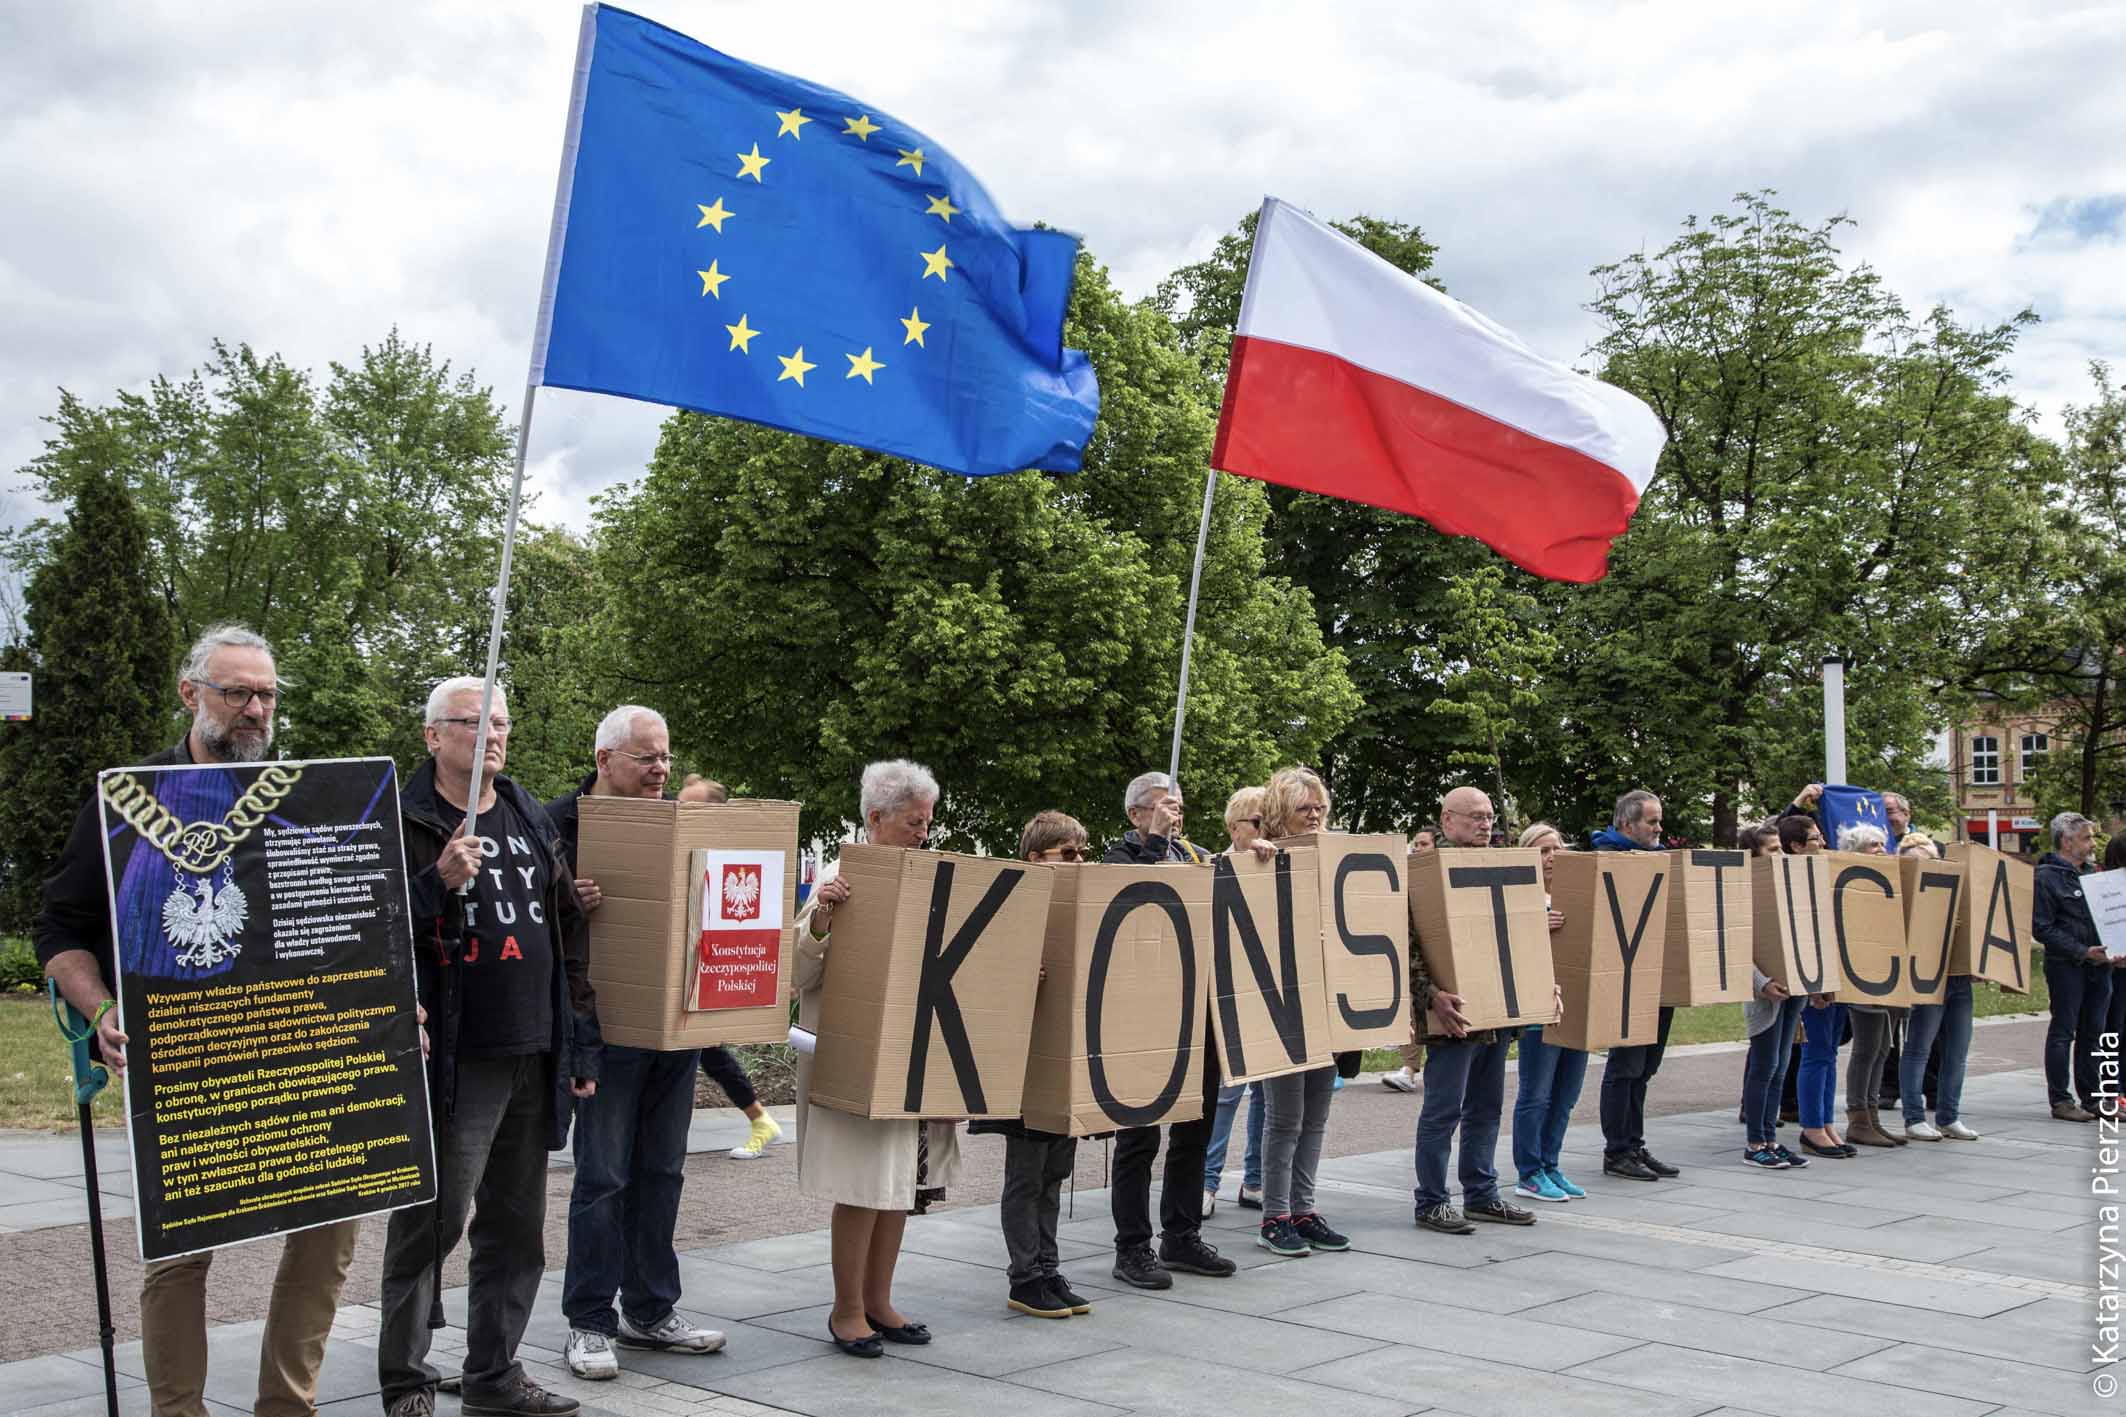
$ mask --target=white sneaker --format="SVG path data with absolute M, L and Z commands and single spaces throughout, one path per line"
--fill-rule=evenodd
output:
M 713 1353 L 723 1349 L 726 1337 L 721 1331 L 693 1326 L 675 1310 L 662 1321 L 646 1330 L 637 1328 L 622 1312 L 619 1322 L 620 1330 L 619 1341 L 623 1346 L 698 1353 Z
M 1963 1123 L 1959 1120 L 1940 1127 L 1941 1134 L 1948 1139 L 1963 1141 L 1975 1141 L 1980 1139 L 1980 1134 Z
M 1238 1204 L 1243 1208 L 1260 1210 L 1263 1206 L 1263 1192 L 1260 1186 L 1251 1187 L 1243 1184 L 1238 1191 Z
M 1904 1129 L 1904 1136 L 1910 1140 L 1933 1142 L 1943 1140 L 1943 1133 L 1925 1120 L 1908 1125 Z
M 601 1333 L 571 1328 L 566 1342 L 565 1357 L 568 1368 L 578 1378 L 594 1381 L 615 1379 L 620 1369 L 608 1337 Z
M 1204 1194 L 1201 1215 L 1206 1218 L 1214 1215 L 1217 1207 L 1217 1193 L 1215 1189 L 1206 1188 Z
M 1396 1071 L 1383 1074 L 1380 1080 L 1383 1086 L 1391 1090 L 1404 1093 L 1414 1093 L 1418 1087 L 1417 1079 L 1410 1068 L 1406 1066 Z

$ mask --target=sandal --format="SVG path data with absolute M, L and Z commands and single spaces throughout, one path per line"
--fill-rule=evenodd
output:
M 831 1316 L 826 1327 L 830 1338 L 836 1348 L 846 1355 L 862 1358 L 880 1358 L 883 1353 L 883 1345 L 880 1335 L 875 1333 L 859 1339 L 844 1339 L 833 1330 Z
M 866 1318 L 878 1332 L 879 1336 L 889 1342 L 906 1345 L 924 1345 L 932 1342 L 932 1334 L 924 1323 L 914 1322 L 898 1326 L 890 1325 L 867 1313 Z

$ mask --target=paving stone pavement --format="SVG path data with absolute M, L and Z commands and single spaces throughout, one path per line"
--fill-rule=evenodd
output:
M 1251 1243 L 1256 1214 L 1222 1204 L 1206 1231 L 1243 1269 L 1226 1281 L 1179 1275 L 1171 1292 L 1140 1294 L 1111 1279 L 1105 1193 L 1083 1190 L 1061 1235 L 1066 1274 L 1095 1301 L 1092 1315 L 1051 1322 L 1008 1313 L 995 1206 L 971 1206 L 911 1221 L 896 1297 L 937 1332 L 936 1343 L 866 1364 L 834 1354 L 822 1333 L 831 1285 L 823 1230 L 689 1248 L 682 1257 L 687 1311 L 730 1335 L 726 1353 L 707 1357 L 624 1353 L 618 1381 L 582 1384 L 563 1368 L 558 1271 L 544 1282 L 522 1355 L 539 1381 L 579 1396 L 593 1417 L 684 1417 L 688 1414 L 1150 1414 L 1286 1417 L 1524 1417 L 1527 1412 L 1657 1417 L 1820 1411 L 1981 1417 L 2126 1411 L 2098 1394 L 2112 1371 L 2094 1362 L 2102 1221 L 2089 1189 L 2098 1129 L 2051 1122 L 2034 1102 L 2042 1087 L 2028 1070 L 1972 1078 L 1964 1112 L 1985 1141 L 1920 1145 L 1774 1174 L 1743 1169 L 1732 1109 L 1661 1117 L 1652 1129 L 1659 1152 L 1685 1169 L 1680 1180 L 1649 1185 L 1602 1177 L 1594 1128 L 1571 1133 L 1564 1167 L 1592 1193 L 1586 1201 L 1542 1208 L 1538 1225 L 1447 1238 L 1411 1226 L 1407 1149 L 1363 1151 L 1324 1163 L 1320 1207 L 1353 1241 L 1353 1251 L 1280 1261 Z M 86 1350 L 0 1364 L 0 1404 L 40 1417 L 102 1412 L 97 1354 Z M 325 1413 L 375 1413 L 375 1305 L 351 1303 L 340 1312 L 319 1395 Z M 212 1330 L 212 1412 L 244 1411 L 256 1362 L 257 1321 Z M 146 1412 L 137 1342 L 120 1349 L 123 1412 Z M 463 1353 L 463 1289 L 448 1294 L 438 1361 Z

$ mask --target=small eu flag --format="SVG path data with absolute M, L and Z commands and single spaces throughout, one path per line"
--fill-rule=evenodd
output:
M 1885 832 L 1887 852 L 1896 853 L 1898 841 L 1888 839 L 1889 825 L 1884 797 L 1877 791 L 1840 784 L 1826 784 L 1818 805 L 1819 825 L 1830 849 L 1838 850 L 1839 832 L 1853 826 L 1870 826 Z
M 736 60 L 624 10 L 593 4 L 585 9 L 530 383 L 608 393 L 699 410 L 877 450 L 962 474 L 1078 469 L 1099 408 L 1097 381 L 1084 352 L 1062 348 L 1062 325 L 1078 246 L 1073 236 L 1009 226 L 974 176 L 923 134 L 839 92 Z

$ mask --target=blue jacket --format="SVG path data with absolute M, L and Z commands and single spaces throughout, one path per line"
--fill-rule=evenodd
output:
M 1659 849 L 1643 847 L 1633 840 L 1613 828 L 1602 828 L 1593 833 L 1590 839 L 1590 843 L 1593 849 L 1599 851 L 1633 851 Z

